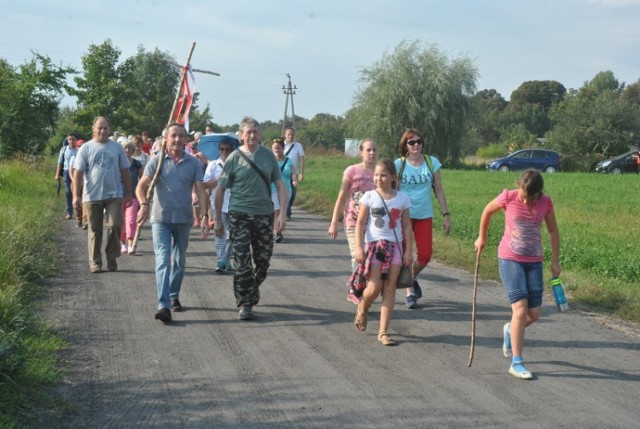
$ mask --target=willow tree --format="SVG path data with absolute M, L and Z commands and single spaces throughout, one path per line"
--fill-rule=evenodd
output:
M 406 128 L 415 128 L 420 130 L 429 141 L 427 151 L 445 160 L 455 160 L 459 158 L 462 142 L 470 112 L 470 98 L 475 92 L 478 72 L 471 59 L 465 56 L 451 59 L 433 43 L 411 42 L 403 41 L 390 53 L 384 53 L 382 59 L 361 71 L 360 85 L 354 96 L 354 106 L 348 113 L 346 118 L 348 135 L 355 138 L 372 138 L 377 141 L 382 156 L 395 156 L 397 152 L 397 142 Z

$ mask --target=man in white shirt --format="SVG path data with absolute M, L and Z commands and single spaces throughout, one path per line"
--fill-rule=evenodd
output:
M 284 130 L 285 146 L 284 150 L 285 156 L 289 158 L 298 173 L 297 181 L 299 185 L 304 179 L 304 158 L 305 156 L 303 147 L 299 142 L 295 140 L 295 128 L 289 127 Z M 292 182 L 292 191 L 291 196 L 287 210 L 287 219 L 291 219 L 291 209 L 297 193 L 297 184 L 295 187 Z

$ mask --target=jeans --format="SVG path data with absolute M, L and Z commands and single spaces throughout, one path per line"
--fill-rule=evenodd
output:
M 72 202 L 73 195 L 72 194 L 72 181 L 68 170 L 63 170 L 63 178 L 65 186 L 66 198 L 66 214 L 73 217 L 74 213 Z
M 287 209 L 287 218 L 290 218 L 292 214 L 292 207 L 296 197 L 297 191 L 297 187 L 293 186 L 293 182 L 291 182 L 291 187 L 292 189 Z M 293 180 L 293 175 L 292 178 Z
M 102 267 L 102 262 L 101 249 L 103 236 L 104 216 L 106 211 L 108 232 L 107 233 L 107 241 L 105 252 L 108 260 L 113 260 L 121 255 L 120 238 L 122 223 L 122 199 L 118 198 L 107 199 L 107 200 L 83 202 L 83 210 L 87 217 L 88 229 L 88 251 L 90 266 L 91 269 Z
M 528 303 L 528 308 L 534 308 L 542 306 L 543 290 L 543 266 L 542 262 L 525 263 L 512 260 L 499 258 L 499 272 L 503 285 L 505 291 L 511 304 L 523 299 L 527 299 Z
M 185 271 L 186 252 L 188 245 L 189 237 L 192 227 L 191 223 L 168 223 L 154 222 L 152 225 L 152 235 L 155 258 L 156 285 L 157 289 L 158 309 L 166 308 L 171 309 L 171 299 L 178 299 Z
M 215 237 L 215 243 L 218 266 L 222 263 L 228 263 L 230 258 L 231 250 L 231 243 L 229 237 L 229 232 L 228 213 L 222 212 L 221 216 L 222 220 L 223 233 L 221 237 Z

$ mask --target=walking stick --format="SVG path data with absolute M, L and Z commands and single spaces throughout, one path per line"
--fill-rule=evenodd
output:
M 157 167 L 146 194 L 147 202 L 151 201 L 155 185 L 160 175 L 160 174 L 164 160 L 164 155 L 166 147 L 166 138 L 163 136 L 158 163 Z M 172 122 L 180 95 L 183 82 L 186 76 L 186 72 L 192 56 L 196 44 L 194 41 L 189 53 L 186 64 L 183 68 L 181 72 L 177 91 L 168 121 L 167 125 Z M 132 244 L 130 253 L 136 254 L 137 245 L 143 223 L 139 223 L 136 227 L 136 232 Z
M 471 340 L 470 353 L 468 363 L 469 368 L 472 364 L 474 355 L 475 343 L 476 314 L 476 302 L 478 283 L 479 266 L 480 258 L 480 253 L 478 252 L 476 256 L 475 270 L 474 277 L 474 284 L 472 302 L 472 325 Z

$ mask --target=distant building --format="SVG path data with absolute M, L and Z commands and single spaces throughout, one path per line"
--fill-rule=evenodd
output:
M 345 155 L 353 157 L 357 157 L 359 154 L 359 146 L 362 140 L 356 139 L 350 139 L 350 138 L 344 140 L 344 151 Z

